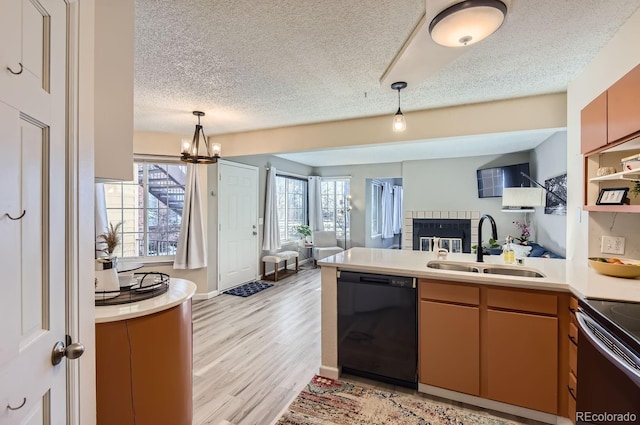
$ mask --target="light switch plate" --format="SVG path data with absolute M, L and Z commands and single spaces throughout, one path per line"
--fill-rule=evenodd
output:
M 625 242 L 625 237 L 609 236 L 602 236 L 601 245 L 601 253 L 618 254 L 624 254 Z

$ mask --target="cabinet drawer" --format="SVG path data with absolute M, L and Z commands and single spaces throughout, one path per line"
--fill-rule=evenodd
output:
M 574 344 L 578 344 L 578 329 L 576 323 L 574 323 L 574 319 L 572 318 L 571 322 L 569 325 L 569 337 L 570 341 Z
M 577 380 L 576 376 L 572 373 L 570 372 L 569 374 L 568 389 L 571 396 L 575 399 L 577 398 Z
M 572 297 L 569 300 L 569 310 L 573 313 L 577 312 L 578 310 L 578 301 L 576 298 Z
M 501 308 L 519 311 L 557 315 L 557 307 L 558 303 L 557 296 L 548 294 L 542 294 L 530 292 L 523 292 L 511 290 L 495 289 L 488 289 L 487 294 L 487 303 L 488 307 Z
M 424 299 L 474 305 L 479 305 L 480 295 L 480 290 L 478 287 L 436 282 L 424 280 L 420 280 L 419 291 L 420 299 Z
M 571 394 L 569 394 L 568 399 L 568 417 L 574 422 L 572 423 L 576 423 L 576 401 Z
M 574 374 L 577 378 L 577 345 L 569 343 L 569 366 L 570 372 Z

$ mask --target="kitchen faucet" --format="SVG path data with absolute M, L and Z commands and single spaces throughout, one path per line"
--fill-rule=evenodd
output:
M 477 257 L 477 262 L 483 262 L 483 252 L 482 241 L 483 243 L 482 234 L 482 226 L 485 219 L 488 218 L 491 224 L 492 232 L 492 238 L 497 241 L 497 231 L 496 224 L 494 219 L 491 215 L 487 214 L 483 214 L 479 221 L 477 235 L 478 233 Z

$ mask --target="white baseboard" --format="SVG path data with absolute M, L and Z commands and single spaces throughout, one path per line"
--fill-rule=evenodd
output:
M 205 293 L 197 293 L 193 295 L 193 300 L 206 300 L 210 299 L 219 295 L 219 292 L 216 290 Z
M 562 423 L 561 418 L 555 415 L 509 404 L 486 399 L 433 386 L 419 383 L 418 387 L 418 391 L 424 393 L 481 407 L 501 412 L 555 425 L 555 424 Z

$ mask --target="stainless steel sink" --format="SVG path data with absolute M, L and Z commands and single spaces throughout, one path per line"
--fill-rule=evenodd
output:
M 452 262 L 444 261 L 431 261 L 427 263 L 427 267 L 436 269 L 454 271 L 470 272 L 479 273 L 480 269 L 473 265 L 461 263 Z
M 483 273 L 513 276 L 518 276 L 532 278 L 540 278 L 545 277 L 545 275 L 537 271 L 530 269 L 526 269 L 518 267 L 494 266 L 482 268 Z
M 430 261 L 427 263 L 427 267 L 435 269 L 474 273 L 480 273 L 533 278 L 540 278 L 545 277 L 545 275 L 534 269 L 517 266 L 501 265 L 478 263 L 463 263 L 443 260 L 441 261 Z

